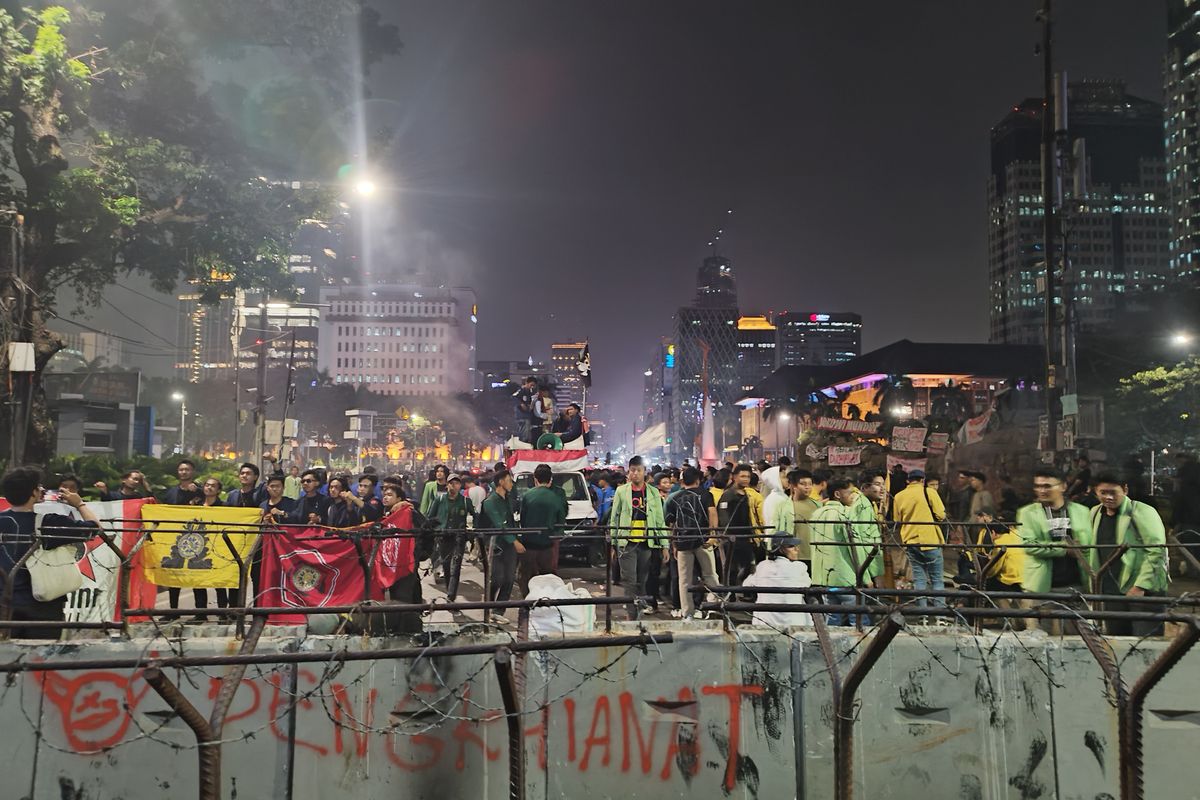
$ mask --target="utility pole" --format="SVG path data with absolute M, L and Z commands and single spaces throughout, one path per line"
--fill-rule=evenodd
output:
M 1054 113 L 1054 80 L 1052 50 L 1052 0 L 1043 0 L 1042 10 L 1037 14 L 1042 26 L 1041 53 L 1043 60 L 1042 163 L 1043 223 L 1043 252 L 1045 268 L 1044 302 L 1045 306 L 1044 332 L 1046 365 L 1045 410 L 1049 450 L 1056 449 L 1055 391 L 1057 387 L 1056 372 L 1055 325 L 1056 324 L 1054 258 L 1055 244 L 1054 209 L 1056 152 Z
M 251 462 L 257 465 L 261 463 L 262 456 L 265 449 L 265 427 L 267 411 L 266 400 L 266 375 L 268 339 L 267 335 L 268 323 L 268 313 L 265 292 L 259 308 L 259 326 L 260 332 L 258 340 L 256 395 L 254 418 L 255 431 L 254 438 L 254 451 L 252 455 Z

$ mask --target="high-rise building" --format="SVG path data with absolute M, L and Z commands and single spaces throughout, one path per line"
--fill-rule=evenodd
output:
M 198 291 L 189 291 L 177 295 L 178 306 L 175 369 L 188 382 L 197 383 L 203 380 L 228 378 L 232 376 L 236 360 L 234 343 L 236 310 L 245 302 L 242 290 L 230 290 L 214 302 L 208 302 L 204 294 Z
M 697 288 L 694 306 L 704 308 L 724 308 L 737 306 L 736 282 L 733 274 L 731 260 L 722 256 L 714 255 L 705 258 L 697 274 Z
M 862 318 L 859 314 L 806 311 L 793 311 L 776 314 L 774 322 L 777 330 L 778 366 L 823 365 L 842 363 L 860 355 L 862 351 Z
M 731 261 L 721 256 L 711 256 L 704 259 L 697 273 L 697 290 L 693 306 L 680 308 L 675 317 L 674 343 L 676 347 L 673 430 L 668 432 L 679 452 L 690 454 L 699 430 L 703 413 L 704 379 L 706 375 L 709 400 L 713 404 L 718 447 L 724 439 L 721 432 L 726 422 L 735 425 L 738 409 L 734 404 L 740 395 L 738 376 L 737 295 Z
M 559 342 L 551 344 L 551 358 L 550 363 L 555 389 L 555 407 L 560 409 L 572 403 L 582 406 L 584 401 L 581 377 L 577 367 L 579 354 L 587 343 L 581 341 L 576 342 Z
M 376 284 L 368 286 L 338 286 L 322 289 L 321 301 L 328 306 L 320 321 L 318 364 L 338 384 L 365 385 L 373 392 L 390 395 L 440 396 L 472 392 L 476 357 L 476 304 L 473 289 L 430 287 L 411 284 Z
M 1065 237 L 1068 268 L 1064 276 L 1058 257 L 1056 286 L 1070 285 L 1078 329 L 1085 332 L 1110 323 L 1125 292 L 1160 289 L 1169 277 L 1169 222 L 1161 105 L 1128 94 L 1121 81 L 1087 81 L 1069 84 L 1067 96 L 1069 152 L 1066 174 L 1062 176 L 1064 199 L 1059 217 Z M 1029 98 L 1014 106 L 991 131 L 991 172 L 988 179 L 989 234 L 988 241 L 991 341 L 1000 343 L 1035 344 L 1044 341 L 1044 271 L 1041 170 L 1042 98 Z M 1064 251 L 1061 238 L 1054 252 Z
M 1200 271 L 1200 103 L 1198 96 L 1200 85 L 1200 7 L 1194 0 L 1167 0 L 1168 43 L 1164 66 L 1165 90 L 1165 152 L 1171 223 L 1170 268 L 1174 276 L 1190 276 Z
M 320 305 L 314 302 L 307 304 L 274 300 L 264 293 L 240 293 L 240 301 L 235 310 L 234 335 L 237 348 L 240 370 L 253 370 L 256 366 L 260 348 L 266 347 L 266 365 L 269 370 L 285 369 L 291 366 L 299 370 L 312 370 L 317 368 L 320 315 Z
M 737 375 L 739 392 L 749 391 L 777 367 L 777 328 L 764 316 L 741 316 L 737 323 Z

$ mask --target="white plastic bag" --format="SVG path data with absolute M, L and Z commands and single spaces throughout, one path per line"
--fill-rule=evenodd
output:
M 530 612 L 530 635 L 536 638 L 561 637 L 567 634 L 587 634 L 593 631 L 595 624 L 595 605 L 590 605 L 534 607 Z M 591 598 L 590 592 L 583 588 L 576 589 L 556 575 L 548 574 L 530 578 L 527 599 L 562 599 Z

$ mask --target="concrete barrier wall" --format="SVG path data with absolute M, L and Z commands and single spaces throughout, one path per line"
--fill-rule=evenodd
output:
M 833 705 L 828 671 L 810 630 L 783 634 L 744 627 L 728 634 L 715 626 L 675 631 L 675 642 L 656 648 L 604 648 L 531 654 L 524 659 L 526 694 L 522 718 L 529 798 L 828 798 L 833 786 Z M 863 684 L 856 707 L 853 776 L 859 798 L 1071 799 L 1118 797 L 1116 716 L 1098 667 L 1078 640 L 923 630 L 900 633 Z M 234 700 L 224 732 L 222 781 L 226 798 L 508 797 L 507 729 L 497 679 L 490 656 L 250 667 Z M 16 675 L 0 691 L 0 753 L 7 768 L 1 797 L 46 800 L 135 800 L 196 795 L 197 755 L 193 734 L 135 671 L 89 670 Z M 1200 763 L 1183 755 L 1200 746 L 1200 654 L 1189 654 L 1150 695 L 1146 716 L 1146 797 L 1196 797 Z M 229 653 L 238 645 L 229 638 L 158 638 L 42 646 L 22 642 L 0 644 L 0 661 Z M 267 635 L 257 652 L 313 651 L 409 646 L 409 641 Z M 210 712 L 224 668 L 178 670 L 169 675 L 203 714 Z M 1130 684 L 1166 643 L 1121 640 L 1113 648 Z M 842 674 L 863 645 L 857 634 L 834 633 Z M 434 634 L 440 643 L 503 642 L 503 637 L 466 632 Z

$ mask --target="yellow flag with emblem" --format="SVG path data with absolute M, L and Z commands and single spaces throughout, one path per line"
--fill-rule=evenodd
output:
M 143 546 L 143 561 L 146 580 L 160 586 L 190 588 L 237 588 L 239 581 L 238 559 L 234 557 L 233 550 L 245 564 L 250 557 L 258 538 L 257 524 L 263 515 L 259 508 L 162 505 L 150 503 L 142 507 L 143 528 L 150 533 Z

